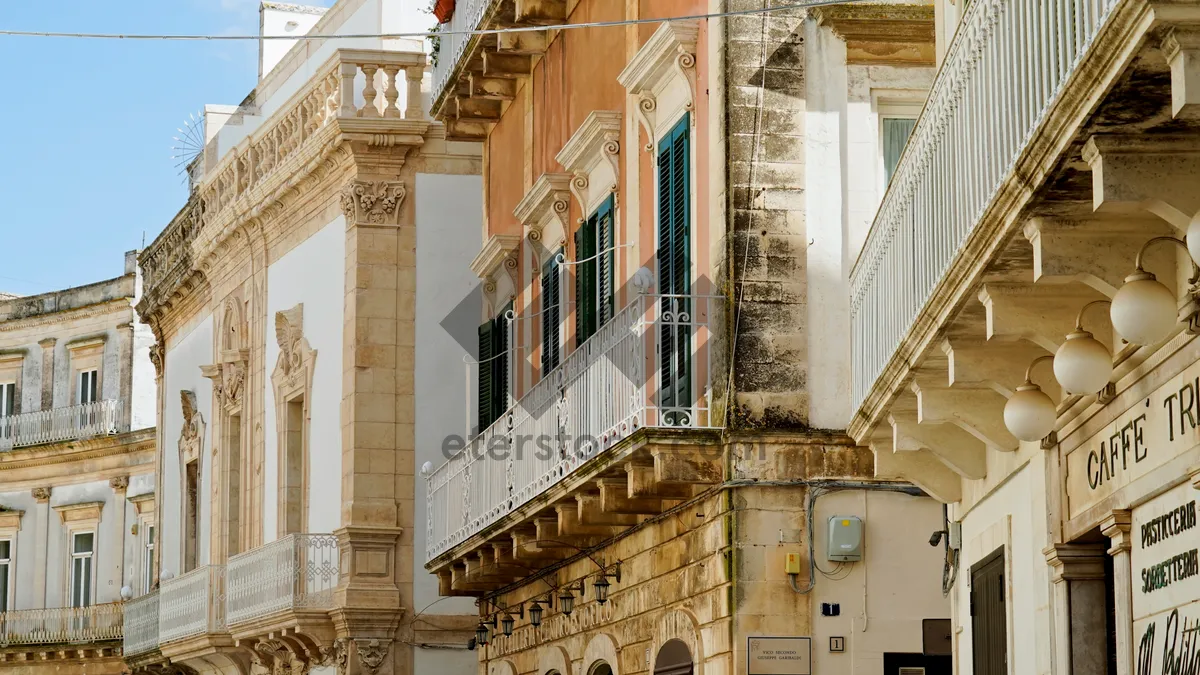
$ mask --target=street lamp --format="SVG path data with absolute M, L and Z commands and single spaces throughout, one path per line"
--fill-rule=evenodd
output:
M 607 602 L 610 585 L 607 579 L 611 576 L 618 584 L 621 580 L 621 570 L 619 562 L 614 565 L 614 572 L 608 572 L 606 568 L 601 570 L 594 584 L 597 603 L 602 605 Z
M 1125 279 L 1125 283 L 1114 295 L 1110 309 L 1111 320 L 1118 334 L 1133 344 L 1144 345 L 1157 344 L 1168 337 L 1177 322 L 1177 300 L 1175 294 L 1157 279 L 1155 275 L 1143 269 L 1143 259 L 1145 252 L 1153 243 L 1170 241 L 1191 251 L 1187 244 L 1173 237 L 1162 236 L 1152 238 L 1143 245 L 1136 256 L 1134 272 Z M 1195 245 L 1200 247 L 1200 235 Z
M 489 631 L 487 626 L 482 620 L 477 627 L 476 632 L 476 644 L 480 646 L 484 646 L 488 645 Z
M 1096 393 L 1103 389 L 1108 383 L 1113 371 L 1112 356 L 1108 349 L 1094 337 L 1092 333 L 1083 329 L 1082 320 L 1084 312 L 1094 304 L 1108 303 L 1108 300 L 1097 300 L 1085 304 L 1078 313 L 1075 331 L 1066 336 L 1066 340 L 1057 350 L 1054 357 L 1053 366 L 1055 377 L 1068 393 L 1080 395 Z
M 1027 368 L 1024 384 L 1018 386 L 1016 391 L 1007 401 L 1004 408 L 1005 425 L 1012 434 L 1021 441 L 1039 441 L 1053 431 L 1057 420 L 1056 406 L 1047 394 L 1036 384 L 1031 381 L 1032 370 L 1040 361 L 1054 358 L 1045 354 L 1033 360 Z

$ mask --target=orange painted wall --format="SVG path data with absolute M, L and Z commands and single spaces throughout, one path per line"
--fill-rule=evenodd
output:
M 639 18 L 648 19 L 656 19 L 703 14 L 709 11 L 707 3 L 702 0 L 640 0 Z M 658 27 L 659 23 L 648 23 L 640 25 L 639 31 L 641 43 L 645 43 Z
M 488 237 L 495 234 L 521 234 L 521 228 L 512 212 L 524 194 L 522 163 L 524 155 L 524 109 L 521 103 L 522 95 L 519 91 L 516 99 L 491 131 L 485 149 L 486 179 L 485 184 Z

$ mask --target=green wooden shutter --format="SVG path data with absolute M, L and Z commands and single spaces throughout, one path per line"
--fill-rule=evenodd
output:
M 560 278 L 561 270 L 557 262 L 557 255 L 551 255 L 543 267 L 541 278 L 542 316 L 542 344 L 541 369 L 543 377 L 556 367 L 559 361 L 560 313 Z
M 596 282 L 596 237 L 597 215 L 592 216 L 581 223 L 575 234 L 575 259 L 580 262 L 575 267 L 576 335 L 576 346 L 582 345 L 597 329 Z
M 659 334 L 661 388 L 660 405 L 664 408 L 690 408 L 690 326 L 678 324 L 678 316 L 691 314 L 688 296 L 690 284 L 690 184 L 689 117 L 685 116 L 660 142 L 658 156 L 659 211 L 657 260 L 659 269 L 660 315 Z M 664 410 L 663 423 L 669 425 L 685 423 L 685 415 Z
M 492 359 L 494 346 L 493 322 L 489 319 L 478 327 L 478 382 L 477 389 L 478 405 L 477 410 L 478 432 L 482 432 L 494 421 L 493 384 L 493 376 L 494 372 Z
M 507 411 L 509 400 L 508 392 L 509 388 L 509 325 L 507 319 L 508 312 L 512 310 L 512 302 L 508 302 L 493 320 L 492 325 L 493 362 L 491 386 L 492 420 L 500 419 Z
M 614 281 L 615 255 L 614 198 L 610 195 L 597 213 L 597 249 L 601 254 L 598 260 L 597 282 L 598 286 L 598 326 L 602 325 L 614 316 Z

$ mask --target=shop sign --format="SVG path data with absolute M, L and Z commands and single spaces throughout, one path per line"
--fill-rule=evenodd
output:
M 1164 384 L 1116 418 L 1112 423 L 1071 451 L 1066 458 L 1066 478 L 1068 513 L 1073 518 L 1111 494 L 1200 443 L 1200 363 L 1196 363 Z
M 1133 576 L 1133 603 L 1136 675 L 1157 675 L 1164 673 L 1183 675 L 1200 674 L 1200 528 L 1197 521 L 1200 493 L 1185 483 L 1133 510 L 1131 563 Z

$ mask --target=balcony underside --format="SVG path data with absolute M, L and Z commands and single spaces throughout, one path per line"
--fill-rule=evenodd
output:
M 1154 236 L 1184 237 L 1190 217 L 1200 209 L 1200 121 L 1195 105 L 1200 93 L 1173 79 L 1164 41 L 1172 32 L 1186 45 L 1200 16 L 1200 2 L 1160 3 L 1119 2 L 1107 25 L 1027 141 L 1012 170 L 1002 180 L 877 376 L 869 385 L 849 430 L 854 440 L 875 450 L 877 476 L 909 479 L 943 502 L 960 502 L 972 481 L 1002 478 L 1020 444 L 1006 429 L 1002 411 L 1035 357 L 1052 355 L 1074 328 L 1079 310 L 1090 301 L 1111 299 L 1132 272 L 1139 249 Z M 1193 311 L 1189 259 L 1179 247 L 1165 245 L 1150 249 L 1144 266 L 1179 297 L 1181 318 Z M 1145 362 L 1158 346 L 1137 347 L 1114 335 L 1105 307 L 1092 307 L 1082 322 L 1114 355 L 1113 383 Z M 1060 391 L 1048 363 L 1041 363 L 1032 377 L 1056 402 L 1060 426 L 1108 398 L 1110 390 L 1079 397 Z M 1188 323 L 1181 321 L 1171 339 L 1181 341 Z M 915 241 L 917 275 L 923 241 Z M 1056 442 L 1053 433 L 1042 446 Z
M 426 567 L 439 576 L 439 594 L 446 596 L 479 596 L 512 583 L 553 564 L 597 546 L 646 520 L 686 501 L 723 479 L 724 467 L 719 430 L 647 428 L 637 432 L 578 468 L 572 475 L 478 533 L 429 562 Z
M 515 98 L 518 80 L 531 75 L 533 59 L 546 51 L 549 40 L 546 30 L 514 33 L 464 36 L 465 44 L 459 45 L 455 39 L 443 38 L 443 58 L 452 58 L 460 47 L 462 54 L 449 65 L 445 83 L 434 95 L 433 115 L 445 122 L 447 138 L 451 140 L 478 141 L 485 139 L 490 127 L 499 120 L 504 107 Z M 479 24 L 462 29 L 487 29 L 549 27 L 566 22 L 568 11 L 568 0 L 474 0 L 461 2 L 457 11 L 467 15 L 474 6 L 482 5 Z

